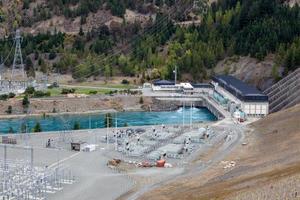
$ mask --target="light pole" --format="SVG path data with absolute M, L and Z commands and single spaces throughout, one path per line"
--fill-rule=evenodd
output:
M 107 127 L 106 136 L 106 140 L 107 144 L 106 145 L 108 149 L 108 139 L 109 125 L 109 119 L 108 115 L 106 121 L 107 119 Z
M 91 131 L 91 116 L 89 114 L 89 128 Z
M 190 129 L 192 129 L 192 117 L 193 105 L 191 101 L 190 112 Z
M 175 70 L 173 72 L 175 75 L 175 86 L 177 82 L 177 65 L 175 65 Z
M 95 144 L 97 143 L 97 137 L 96 132 L 97 128 L 97 122 L 95 122 L 95 128 L 96 130 L 94 130 Z
M 185 106 L 185 102 L 183 101 L 182 114 L 183 119 L 182 124 L 183 122 L 183 128 L 184 126 L 185 121 L 184 110 Z
M 115 121 L 115 150 L 118 150 L 118 137 L 117 130 L 118 132 L 117 127 L 117 114 L 116 112 Z

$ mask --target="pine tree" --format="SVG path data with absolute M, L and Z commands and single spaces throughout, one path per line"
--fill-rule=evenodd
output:
M 105 127 L 111 127 L 114 125 L 112 123 L 113 121 L 111 113 L 107 113 L 105 116 L 105 117 L 104 121 L 105 119 L 104 123 Z
M 74 126 L 74 128 L 72 129 L 76 130 L 80 130 L 80 123 L 77 121 L 75 121 Z
M 39 122 L 37 122 L 33 129 L 33 132 L 36 132 L 34 133 L 38 132 L 42 132 L 42 130 L 41 126 Z

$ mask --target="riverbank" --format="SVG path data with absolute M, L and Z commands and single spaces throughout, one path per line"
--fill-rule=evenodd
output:
M 29 117 L 58 116 L 56 115 L 78 115 L 83 114 L 124 112 L 129 111 L 135 112 L 144 111 L 160 112 L 161 111 L 174 111 L 183 105 L 180 101 L 168 100 L 159 100 L 154 97 L 146 97 L 138 95 L 118 95 L 114 96 L 104 95 L 95 95 L 84 98 L 70 98 L 66 97 L 46 98 L 34 98 L 30 99 L 29 111 L 25 114 L 21 99 L 10 99 L 7 101 L 1 101 L 0 106 L 0 119 L 11 119 Z M 13 107 L 9 115 L 7 112 L 9 106 Z

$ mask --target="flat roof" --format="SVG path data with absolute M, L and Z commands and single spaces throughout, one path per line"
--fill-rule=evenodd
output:
M 154 82 L 153 80 L 153 85 L 157 86 L 162 85 L 175 85 L 175 82 L 174 81 L 162 80 L 155 80 Z
M 192 83 L 192 86 L 195 88 L 213 88 L 213 85 L 210 83 Z
M 213 79 L 215 81 L 221 86 L 223 87 L 232 94 L 237 97 L 243 100 L 256 101 L 268 101 L 268 96 L 264 94 L 255 87 L 248 84 L 232 76 L 228 75 L 217 75 L 219 76 L 214 76 Z

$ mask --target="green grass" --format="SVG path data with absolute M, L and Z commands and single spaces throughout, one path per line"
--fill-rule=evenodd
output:
M 61 90 L 63 89 L 59 88 L 54 88 L 46 90 L 49 91 L 51 94 L 51 96 L 60 96 L 61 94 Z
M 76 91 L 74 92 L 77 94 L 85 94 L 89 95 L 90 93 L 90 91 L 97 91 L 97 94 L 105 94 L 111 92 L 109 91 L 113 91 L 109 89 L 102 89 L 86 88 L 76 88 L 75 86 Z
M 106 94 L 110 92 L 111 91 L 113 90 L 107 89 L 102 89 L 86 88 L 79 88 L 73 87 L 76 89 L 75 93 L 78 94 L 83 94 L 90 95 L 90 92 L 93 91 L 97 91 L 97 94 Z M 55 96 L 62 96 L 61 92 L 63 88 L 54 88 L 46 90 L 50 92 L 52 97 Z
M 107 87 L 119 89 L 132 89 L 136 87 L 132 85 L 127 84 L 129 85 L 123 84 L 105 84 L 107 85 L 103 85 L 103 87 Z
M 114 88 L 117 89 L 131 89 L 136 88 L 136 86 L 128 84 L 100 84 L 94 83 L 96 84 L 84 82 L 83 83 L 79 83 L 75 85 L 81 86 L 85 86 L 100 87 L 106 87 L 114 89 Z

